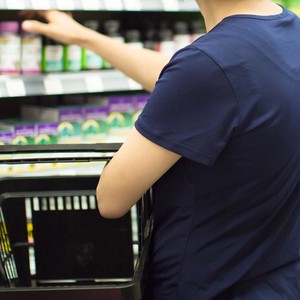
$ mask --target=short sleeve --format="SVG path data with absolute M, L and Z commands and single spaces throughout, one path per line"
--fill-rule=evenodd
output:
M 231 137 L 238 124 L 238 107 L 234 93 L 224 71 L 209 57 L 199 49 L 192 45 L 178 52 L 164 68 L 156 85 L 144 109 L 135 124 L 136 129 L 149 140 L 169 150 L 189 159 L 208 165 L 213 164 Z

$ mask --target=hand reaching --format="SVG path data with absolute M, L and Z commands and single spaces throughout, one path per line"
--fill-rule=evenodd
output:
M 81 25 L 72 18 L 71 15 L 64 12 L 56 11 L 40 11 L 35 13 L 46 21 L 45 23 L 35 20 L 25 20 L 22 24 L 22 29 L 28 32 L 40 34 L 48 37 L 62 43 L 67 44 L 79 44 L 85 35 L 85 30 L 89 30 Z

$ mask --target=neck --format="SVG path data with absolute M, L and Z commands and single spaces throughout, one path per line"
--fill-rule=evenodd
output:
M 226 17 L 239 14 L 248 14 L 266 16 L 279 14 L 282 12 L 282 8 L 276 4 L 271 0 L 196 0 L 199 7 L 204 18 L 205 23 L 207 32 L 213 28 Z

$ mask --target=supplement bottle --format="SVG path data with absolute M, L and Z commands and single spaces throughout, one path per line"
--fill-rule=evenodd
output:
M 107 20 L 104 24 L 104 33 L 108 36 L 122 43 L 125 41 L 124 37 L 121 35 L 120 30 L 121 25 L 119 21 L 117 20 Z M 112 68 L 112 66 L 106 61 L 104 61 L 104 68 Z
M 189 32 L 188 24 L 187 23 L 182 21 L 179 21 L 175 23 L 174 26 L 175 33 L 173 38 L 175 43 L 176 51 L 177 51 L 183 48 L 191 43 L 191 36 Z
M 144 46 L 142 41 L 141 40 L 141 35 L 140 31 L 135 29 L 130 29 L 132 30 L 127 30 L 125 33 L 125 42 L 129 45 L 136 48 L 143 48 Z
M 173 31 L 169 29 L 161 29 L 158 34 L 159 38 L 158 48 L 157 50 L 161 53 L 166 55 L 167 56 L 171 57 L 176 51 L 176 45 L 173 39 Z
M 42 71 L 47 73 L 50 72 L 62 72 L 64 68 L 64 48 L 62 44 L 60 44 L 53 40 L 48 38 L 44 38 L 43 42 L 42 59 Z
M 64 48 L 64 71 L 72 71 L 77 72 L 75 71 L 80 71 L 82 67 L 82 49 L 80 46 L 76 45 L 65 45 Z
M 82 69 L 85 70 L 97 70 L 103 68 L 103 60 L 101 56 L 100 56 L 96 53 L 90 50 L 82 48 Z M 84 23 L 84 26 L 91 29 L 95 31 L 99 31 L 99 22 L 95 20 L 89 20 Z
M 144 32 L 144 48 L 152 50 L 156 50 L 158 49 L 157 32 L 154 28 L 152 29 L 146 29 Z
M 34 34 L 30 33 L 22 32 L 21 37 L 21 73 L 26 74 L 37 74 L 41 73 L 42 50 L 42 40 L 41 36 Z
M 18 74 L 20 71 L 21 49 L 21 40 L 19 34 L 18 35 L 19 29 L 19 23 L 12 21 L 5 22 L 0 22 L 0 74 Z
M 191 35 L 192 42 L 194 41 L 205 34 L 206 33 L 205 28 L 203 22 L 196 20 L 192 22 L 191 25 L 192 37 Z

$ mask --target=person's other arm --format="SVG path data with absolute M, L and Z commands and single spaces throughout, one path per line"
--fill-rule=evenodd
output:
M 96 32 L 81 25 L 74 20 L 68 14 L 57 11 L 43 11 L 38 14 L 45 19 L 47 23 L 43 23 L 35 20 L 28 20 L 23 22 L 22 27 L 25 31 L 41 34 L 66 44 L 76 44 L 82 47 L 93 51 L 97 53 L 104 59 L 108 61 L 114 68 L 118 69 L 128 76 L 141 84 L 147 91 L 152 91 L 162 69 L 170 59 L 157 52 L 146 49 L 136 49 L 102 34 Z
M 106 218 L 118 218 L 127 213 L 130 209 L 155 182 L 172 166 L 180 159 L 179 155 L 168 150 L 152 142 L 144 137 L 134 127 L 129 136 L 120 149 L 104 169 L 99 181 L 97 188 L 97 193 L 98 207 L 101 215 Z

